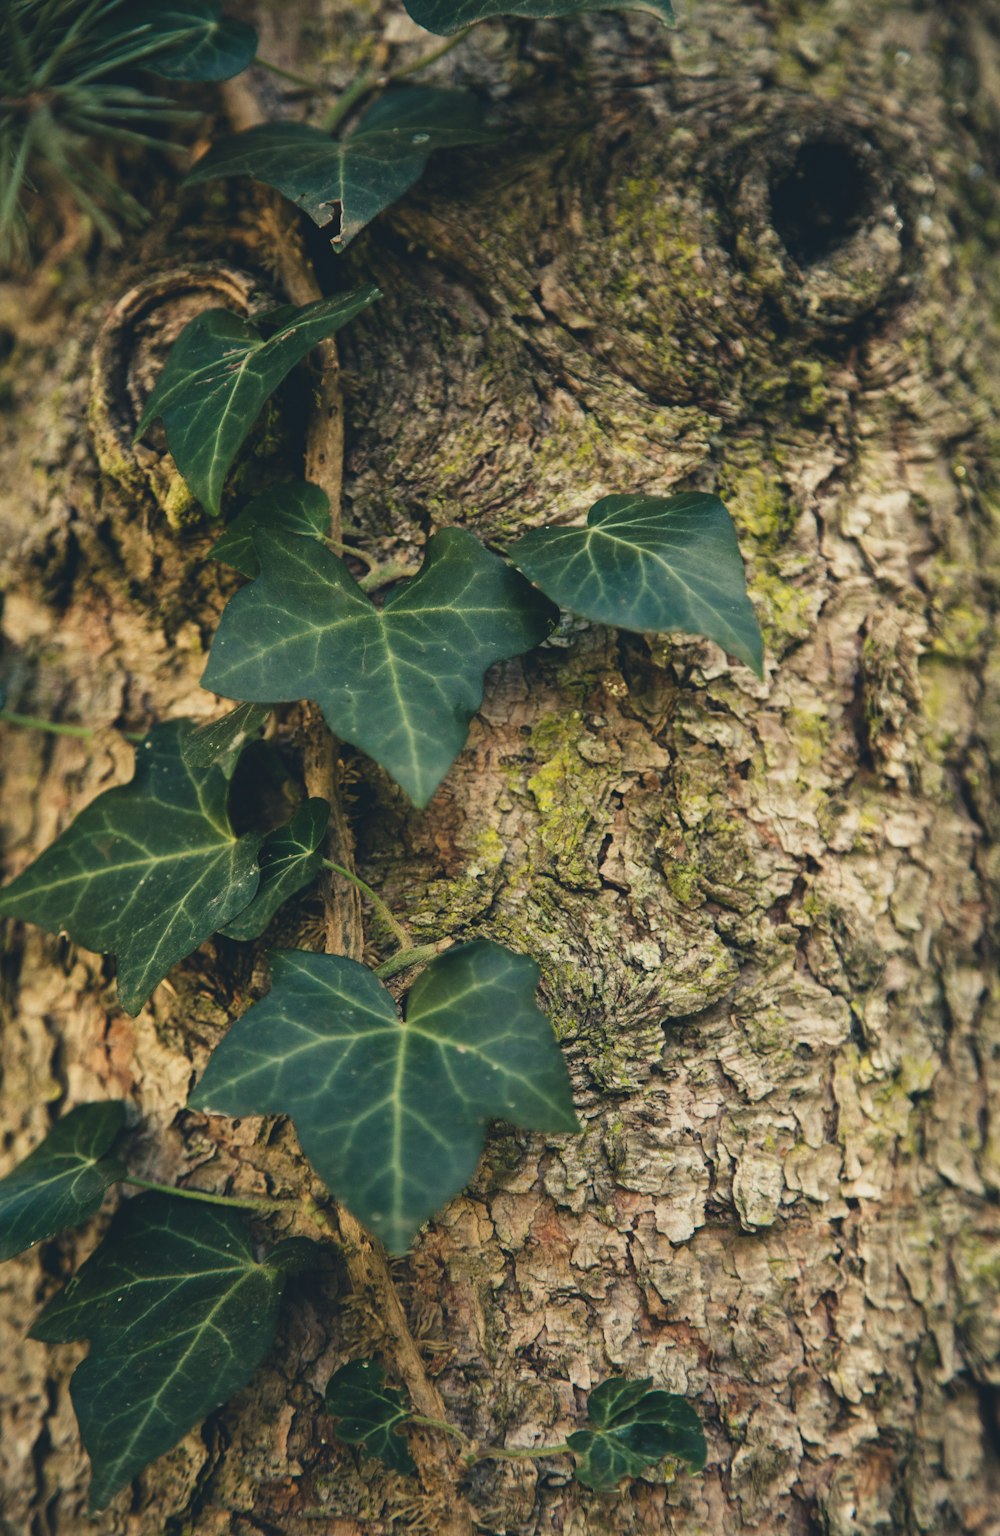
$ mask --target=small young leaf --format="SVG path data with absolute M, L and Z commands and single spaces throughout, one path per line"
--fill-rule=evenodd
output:
M 336 141 L 318 127 L 292 122 L 273 123 L 243 131 L 214 145 L 186 178 L 189 185 L 222 176 L 247 175 L 271 185 L 306 212 L 316 225 L 327 233 L 336 251 L 343 250 L 365 225 L 408 190 L 421 176 L 430 154 L 437 149 L 494 142 L 497 134 L 484 128 L 477 98 L 467 93 L 420 86 L 388 92 L 379 98 L 348 137 Z
M 306 482 L 295 482 L 273 488 L 254 498 L 240 514 L 230 522 L 211 552 L 213 558 L 252 579 L 260 574 L 260 563 L 254 547 L 254 535 L 266 528 L 287 542 L 299 537 L 322 539 L 330 532 L 330 510 L 328 497 L 319 487 Z
M 659 1390 L 652 1390 L 652 1379 L 636 1380 L 613 1378 L 600 1384 L 588 1397 L 588 1417 L 594 1428 L 569 1434 L 566 1441 L 578 1458 L 574 1474 L 578 1481 L 593 1489 L 612 1489 L 625 1477 L 636 1477 L 667 1454 L 686 1461 L 694 1471 L 704 1466 L 707 1446 L 696 1412 L 684 1397 Z
M 671 0 L 404 0 L 405 7 L 414 21 L 431 32 L 446 35 L 453 34 L 481 20 L 494 17 L 570 18 L 589 11 L 602 10 L 643 10 L 656 14 L 664 23 L 671 24 L 676 20 Z
M 357 1360 L 349 1363 L 333 1375 L 326 1388 L 325 1403 L 328 1413 L 337 1420 L 337 1437 L 346 1443 L 361 1445 L 364 1451 L 398 1472 L 413 1475 L 417 1470 L 404 1438 L 398 1428 L 409 1420 L 412 1414 L 403 1392 L 385 1386 L 385 1371 L 375 1360 Z
M 486 1120 L 502 1117 L 524 1127 L 552 1131 L 577 1131 L 566 1068 L 549 1024 L 533 1000 L 540 973 L 532 961 L 486 940 L 451 948 L 431 962 L 410 990 L 403 1023 L 391 994 L 366 967 L 348 958 L 294 951 L 272 953 L 272 992 L 243 1016 L 216 1049 L 190 1102 L 196 1108 L 232 1115 L 281 1113 L 293 1118 L 303 1149 L 328 1187 L 395 1252 L 404 1251 L 417 1228 L 470 1180 L 482 1149 Z
M 286 1276 L 310 1264 L 316 1245 L 298 1238 L 281 1242 L 261 1261 L 256 1260 L 244 1218 L 220 1206 L 197 1205 L 162 1194 L 145 1194 L 128 1201 L 104 1242 L 36 1321 L 29 1336 L 49 1343 L 88 1339 L 91 1351 L 72 1377 L 71 1394 L 82 1437 L 92 1463 L 90 1510 L 100 1509 L 148 1463 L 173 1447 L 187 1431 L 248 1382 L 270 1348 Z
M 333 733 L 370 754 L 400 783 L 417 806 L 426 805 L 466 740 L 469 720 L 482 701 L 484 673 L 492 663 L 524 652 L 546 638 L 556 615 L 551 605 L 467 531 L 448 527 L 430 538 L 422 571 L 391 594 L 380 610 L 358 586 L 343 561 L 317 542 L 301 539 L 288 542 L 262 530 L 254 537 L 262 575 L 235 595 L 223 613 L 202 681 L 205 688 L 236 699 L 293 701 L 308 696 L 319 703 Z
M 21 918 L 56 933 L 63 932 L 87 948 L 117 955 L 119 995 L 126 1011 L 134 1015 L 171 966 L 249 905 L 260 881 L 256 855 L 263 837 L 252 832 L 236 838 L 227 816 L 227 776 L 217 767 L 196 770 L 185 763 L 182 749 L 189 722 L 171 722 L 155 727 L 137 748 L 135 775 L 129 784 L 101 793 L 42 855 L 0 893 L 0 915 Z
M 322 846 L 330 816 L 330 804 L 322 798 L 312 798 L 300 805 L 288 824 L 273 831 L 265 839 L 260 850 L 261 881 L 256 895 L 247 908 L 218 931 L 226 936 L 238 940 L 251 940 L 262 934 L 275 914 L 286 900 L 314 878 L 322 862 Z
M 58 1121 L 41 1144 L 0 1182 L 0 1260 L 5 1260 L 68 1227 L 77 1225 L 100 1208 L 106 1188 L 127 1173 L 120 1160 L 106 1155 L 125 1124 L 125 1110 L 120 1102 L 105 1102 L 78 1106 Z
M 640 495 L 604 497 L 590 509 L 586 528 L 553 528 L 530 531 L 510 548 L 510 558 L 537 586 L 562 607 L 597 622 L 640 632 L 681 630 L 710 638 L 763 676 L 763 642 L 747 593 L 742 563 L 732 521 L 723 503 L 712 494 L 688 493 L 666 498 Z
M 370 284 L 349 294 L 323 299 L 294 310 L 282 306 L 283 324 L 265 340 L 258 326 L 269 317 L 258 317 L 257 324 L 222 308 L 200 313 L 183 329 L 149 398 L 136 433 L 137 441 L 160 416 L 177 467 L 197 498 L 211 514 L 218 515 L 224 479 L 263 406 L 291 370 L 316 344 L 350 321 L 380 295 Z
M 259 704 L 243 704 L 218 719 L 197 727 L 182 737 L 182 754 L 185 765 L 190 769 L 198 770 L 218 766 L 227 778 L 231 777 L 240 755 L 247 744 L 257 737 L 270 711 L 270 706 Z
M 108 38 L 121 46 L 134 42 L 142 51 L 136 62 L 162 77 L 186 81 L 219 81 L 231 78 L 249 66 L 257 51 L 257 35 L 253 28 L 239 21 L 223 17 L 221 5 L 214 0 L 128 0 L 128 5 L 110 16 L 103 29 Z

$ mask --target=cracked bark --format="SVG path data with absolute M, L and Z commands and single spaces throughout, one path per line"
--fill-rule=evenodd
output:
M 563 1463 L 485 1465 L 467 1490 L 482 1529 L 526 1536 L 717 1532 L 996 1533 L 1000 1145 L 996 1128 L 995 836 L 1000 677 L 996 660 L 998 199 L 1000 13 L 994 2 L 935 6 L 863 0 L 745 6 L 705 0 L 671 37 L 643 17 L 595 17 L 574 27 L 486 28 L 437 65 L 434 79 L 487 85 L 520 131 L 488 160 L 446 160 L 345 259 L 387 296 L 341 338 L 348 438 L 344 531 L 384 558 L 414 557 L 429 527 L 460 521 L 500 541 L 537 522 L 570 519 L 610 489 L 718 488 L 737 518 L 769 649 L 765 686 L 697 641 L 649 642 L 584 626 L 493 676 L 467 750 L 427 812 L 415 815 L 370 764 L 349 757 L 345 775 L 360 870 L 423 940 L 482 933 L 537 956 L 587 1128 L 578 1141 L 495 1132 L 475 1184 L 428 1228 L 396 1275 L 411 1331 L 452 1419 L 477 1439 L 558 1440 L 577 1422 L 585 1389 L 614 1369 L 648 1376 L 697 1400 L 712 1447 L 704 1476 L 643 1480 L 608 1498 L 566 1483 Z M 106 723 L 214 710 L 196 682 L 230 578 L 204 561 L 211 535 L 188 517 L 161 456 L 126 454 L 127 426 L 165 342 L 195 305 L 272 286 L 254 196 L 236 183 L 163 201 L 154 230 L 117 257 L 69 259 L 58 287 L 0 290 L 0 320 L 13 339 L 3 437 L 4 680 L 18 708 Z M 123 1018 L 101 961 L 31 929 L 11 928 L 3 958 L 3 1093 L 11 1162 L 45 1133 L 50 1107 L 110 1093 L 132 1097 L 143 1115 L 145 1172 L 164 1179 L 198 1167 L 210 1187 L 301 1193 L 310 1178 L 288 1128 L 210 1121 L 182 1110 L 191 1079 L 232 1015 L 267 986 L 260 956 L 221 942 L 176 968 L 137 1022 Z M 418 1492 L 337 1445 L 318 1405 L 326 1378 L 351 1350 L 379 1343 L 379 1320 L 336 1276 L 298 1284 L 272 1361 L 250 1387 L 96 1521 L 100 1536 L 268 1531 L 379 1535 L 429 1521 Z M 61 1533 L 81 1529 L 85 1473 L 66 1388 L 77 1354 L 24 1340 L 37 1304 L 95 1241 L 84 1231 L 0 1270 L 2 1529 Z M 0 809 L 7 871 L 22 867 L 96 791 L 125 776 L 128 754 L 112 733 L 90 743 L 5 732 Z M 385 30 L 402 61 L 420 50 L 398 18 L 292 4 L 262 18 L 264 55 L 305 73 L 321 55 L 340 84 Z M 293 389 L 252 440 L 234 493 L 260 485 L 278 445 L 295 473 L 303 413 Z M 114 332 L 114 378 L 92 391 L 85 359 L 108 310 L 141 280 L 156 289 Z M 283 916 L 269 942 L 321 944 L 325 914 L 317 897 Z

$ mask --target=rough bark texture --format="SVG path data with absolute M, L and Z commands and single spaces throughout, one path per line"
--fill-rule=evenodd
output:
M 705 1474 L 641 1480 L 608 1497 L 568 1482 L 566 1462 L 484 1464 L 464 1489 L 482 1531 L 515 1535 L 1000 1533 L 998 1003 L 993 958 L 1000 691 L 996 644 L 1000 12 L 995 1 L 698 0 L 675 35 L 642 16 L 481 30 L 434 69 L 433 78 L 488 87 L 516 132 L 496 153 L 442 160 L 414 195 L 353 248 L 346 267 L 375 276 L 387 297 L 342 340 L 348 439 L 344 527 L 390 557 L 415 555 L 429 528 L 458 521 L 499 540 L 538 522 L 577 519 L 599 493 L 717 488 L 736 515 L 769 650 L 765 685 L 705 643 L 649 641 L 574 623 L 535 656 L 494 673 L 465 752 L 427 812 L 416 815 L 370 762 L 348 759 L 348 808 L 362 871 L 424 941 L 484 934 L 537 956 L 586 1127 L 578 1140 L 494 1133 L 476 1183 L 424 1232 L 396 1277 L 411 1329 L 452 1418 L 475 1437 L 524 1445 L 559 1439 L 578 1422 L 583 1392 L 613 1370 L 647 1376 L 696 1400 L 711 1442 Z M 196 306 L 277 286 L 253 193 L 233 183 L 181 195 L 163 178 L 150 232 L 113 256 L 78 246 L 32 283 L 0 287 L 5 359 L 0 437 L 4 679 L 14 708 L 119 726 L 216 709 L 197 681 L 230 578 L 204 559 L 211 540 L 159 454 L 127 444 L 156 356 Z M 275 1354 L 253 1384 L 90 1524 L 84 1514 L 86 1471 L 66 1386 L 79 1352 L 24 1340 L 38 1306 L 96 1241 L 88 1229 L 0 1270 L 0 1529 L 14 1536 L 440 1531 L 438 1496 L 345 1451 L 319 1407 L 327 1376 L 352 1351 L 379 1346 L 382 1323 L 339 1270 L 296 1283 Z M 135 1102 L 147 1176 L 297 1195 L 310 1179 L 287 1127 L 210 1120 L 181 1108 L 210 1047 L 267 980 L 261 954 L 220 940 L 176 968 L 137 1021 L 120 1014 L 108 966 L 59 940 L 10 924 L 2 968 L 5 1167 L 43 1136 L 54 1110 L 109 1093 Z M 112 731 L 86 743 L 5 730 L 0 815 L 7 873 L 21 869 L 99 789 L 127 776 L 129 752 Z M 264 55 L 343 85 L 383 41 L 404 61 L 426 44 L 399 12 L 297 1 L 259 9 Z M 233 499 L 300 462 L 305 376 L 261 426 L 232 484 Z M 323 914 L 315 897 L 291 908 L 268 939 L 321 945 Z M 269 110 L 300 111 L 264 76 L 251 81 Z M 302 747 L 292 720 L 282 730 L 290 763 Z

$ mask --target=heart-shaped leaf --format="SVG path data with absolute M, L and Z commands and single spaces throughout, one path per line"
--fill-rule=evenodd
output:
M 284 950 L 272 954 L 273 990 L 245 1014 L 216 1049 L 191 1100 L 193 1107 L 231 1115 L 281 1113 L 293 1118 L 304 1151 L 328 1187 L 394 1251 L 403 1251 L 419 1226 L 470 1180 L 481 1152 L 487 1120 L 501 1117 L 521 1126 L 548 1131 L 576 1131 L 567 1072 L 549 1024 L 533 1000 L 540 973 L 534 963 L 491 942 L 477 941 L 451 949 L 433 960 L 409 990 L 404 1023 L 391 994 L 365 966 L 343 957 Z
M 326 1388 L 325 1403 L 328 1413 L 337 1420 L 337 1437 L 346 1443 L 361 1445 L 366 1453 L 398 1472 L 413 1475 L 417 1470 L 404 1437 L 399 1432 L 399 1427 L 410 1419 L 411 1412 L 403 1392 L 385 1386 L 385 1371 L 375 1360 L 353 1360 L 334 1374 Z
M 288 1274 L 311 1263 L 317 1246 L 303 1239 L 281 1242 L 262 1261 L 255 1258 L 246 1222 L 236 1212 L 147 1193 L 128 1201 L 108 1236 L 62 1292 L 47 1305 L 31 1330 L 31 1337 L 50 1343 L 89 1339 L 90 1353 L 72 1377 L 71 1394 L 82 1437 L 92 1463 L 90 1509 L 100 1509 L 150 1461 L 171 1449 L 184 1434 L 246 1383 L 266 1355 L 273 1337 L 281 1294 Z
M 218 766 L 229 779 L 245 746 L 257 737 L 270 711 L 269 705 L 243 704 L 216 720 L 194 728 L 182 737 L 182 753 L 186 767 L 197 770 Z
M 267 529 L 287 542 L 299 537 L 322 539 L 330 533 L 330 510 L 328 497 L 319 487 L 306 482 L 295 482 L 275 487 L 254 498 L 240 514 L 229 523 L 224 533 L 211 549 L 212 557 L 252 579 L 260 573 L 259 559 L 254 548 L 254 537 L 261 529 Z
M 327 234 L 336 250 L 341 250 L 378 214 L 398 199 L 420 178 L 430 154 L 437 149 L 494 142 L 498 135 L 482 126 L 482 111 L 476 98 L 468 93 L 421 86 L 389 92 L 379 98 L 348 137 L 335 140 L 318 127 L 300 123 L 273 123 L 245 130 L 214 145 L 187 176 L 188 185 L 222 176 L 247 175 L 274 187 L 303 210 Z
M 286 541 L 262 530 L 254 538 L 262 575 L 235 595 L 222 615 L 202 685 L 224 696 L 251 701 L 312 699 L 318 702 L 333 733 L 373 756 L 400 783 L 417 806 L 425 806 L 465 742 L 469 720 L 481 703 L 485 670 L 494 662 L 525 652 L 547 636 L 556 615 L 550 604 L 468 532 L 451 528 L 432 536 L 420 575 L 397 588 L 379 610 L 352 578 L 344 562 L 315 540 Z
M 190 728 L 188 721 L 157 725 L 137 748 L 135 775 L 129 784 L 101 793 L 42 855 L 0 893 L 0 914 L 24 919 L 56 933 L 63 932 L 87 948 L 117 955 L 119 995 L 125 1010 L 134 1015 L 170 967 L 249 905 L 260 881 L 256 855 L 263 837 L 253 832 L 236 838 L 227 815 L 227 776 L 217 767 L 194 769 L 183 761 L 183 740 Z
M 299 806 L 289 823 L 271 832 L 264 840 L 259 855 L 261 878 L 257 893 L 247 908 L 219 930 L 225 936 L 239 940 L 251 940 L 262 934 L 285 901 L 315 878 L 322 861 L 322 846 L 330 816 L 330 804 L 322 798 L 311 798 Z
M 77 1225 L 99 1209 L 107 1186 L 125 1176 L 125 1165 L 108 1154 L 125 1123 L 125 1110 L 119 1101 L 80 1105 L 57 1122 L 43 1142 L 0 1182 L 0 1259 L 7 1259 L 66 1227 Z
M 570 18 L 589 11 L 602 10 L 644 10 L 655 14 L 665 23 L 672 24 L 676 19 L 671 0 L 404 0 L 405 7 L 414 21 L 431 32 L 446 35 L 453 34 L 479 21 L 493 17 Z
M 685 1397 L 652 1388 L 652 1378 L 636 1381 L 614 1377 L 600 1384 L 588 1397 L 588 1417 L 594 1428 L 571 1433 L 566 1440 L 578 1459 L 574 1475 L 582 1483 L 594 1489 L 612 1489 L 622 1478 L 640 1476 L 644 1469 L 669 1454 L 687 1462 L 694 1471 L 704 1466 L 706 1455 L 705 1437 L 695 1411 Z
M 723 503 L 714 495 L 689 493 L 669 497 L 613 495 L 601 499 L 590 509 L 586 528 L 555 528 L 530 531 L 510 548 L 510 558 L 537 586 L 562 607 L 597 622 L 640 632 L 684 631 L 711 639 L 763 675 L 763 646 L 759 627 L 747 595 L 743 566 L 731 518 Z
M 176 466 L 196 497 L 211 514 L 218 515 L 224 478 L 266 401 L 293 368 L 317 343 L 337 331 L 380 296 L 370 284 L 349 294 L 327 298 L 299 308 L 282 306 L 279 326 L 265 339 L 259 327 L 269 321 L 266 315 L 253 322 L 222 308 L 201 313 L 182 330 L 149 398 L 136 433 L 137 441 L 160 416 Z
M 214 0 L 128 0 L 125 6 L 114 6 L 101 31 L 117 49 L 130 48 L 130 58 L 162 77 L 187 81 L 218 81 L 230 78 L 248 67 L 256 55 L 257 35 L 253 28 L 239 21 L 223 17 L 221 5 Z

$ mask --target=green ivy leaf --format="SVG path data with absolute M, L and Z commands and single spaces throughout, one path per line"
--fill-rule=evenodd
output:
M 273 123 L 245 130 L 214 145 L 186 178 L 189 185 L 222 176 L 247 175 L 274 187 L 306 213 L 329 236 L 335 250 L 341 251 L 376 215 L 405 194 L 421 175 L 433 150 L 494 142 L 498 134 L 483 127 L 480 103 L 469 93 L 419 86 L 388 92 L 379 98 L 348 137 L 335 141 L 320 128 L 300 123 Z
M 0 1182 L 0 1260 L 5 1260 L 68 1227 L 77 1225 L 99 1209 L 107 1186 L 125 1176 L 126 1168 L 118 1159 L 106 1156 L 125 1124 L 125 1109 L 119 1101 L 80 1105 L 57 1122 L 43 1142 Z
M 281 1294 L 288 1274 L 309 1264 L 316 1245 L 301 1239 L 281 1242 L 259 1262 L 254 1256 L 246 1223 L 236 1212 L 149 1193 L 128 1201 L 108 1236 L 62 1292 L 46 1306 L 29 1335 L 47 1343 L 89 1339 L 91 1351 L 72 1377 L 71 1394 L 82 1437 L 92 1463 L 90 1510 L 100 1509 L 149 1462 L 172 1448 L 187 1431 L 245 1385 L 264 1358 L 272 1342 Z
M 260 574 L 260 563 L 254 547 L 254 535 L 263 528 L 271 531 L 287 542 L 294 538 L 303 537 L 321 540 L 330 533 L 330 510 L 328 497 L 319 487 L 306 482 L 294 482 L 273 488 L 254 498 L 240 514 L 230 522 L 211 552 L 213 558 L 235 569 L 248 578 L 253 578 Z
M 337 331 L 380 296 L 370 284 L 349 294 L 323 299 L 299 308 L 281 307 L 281 324 L 265 340 L 258 326 L 268 323 L 266 314 L 253 322 L 225 309 L 211 309 L 197 316 L 183 329 L 149 398 L 136 433 L 137 441 L 160 416 L 177 467 L 196 497 L 211 514 L 218 515 L 224 478 L 266 401 L 293 368 L 317 343 Z
M 617 495 L 602 498 L 590 509 L 586 528 L 553 528 L 530 531 L 510 548 L 510 558 L 537 586 L 562 607 L 597 622 L 640 632 L 681 630 L 710 638 L 763 676 L 763 641 L 747 594 L 742 562 L 730 514 L 716 495 L 689 493 L 668 497 Z
M 136 61 L 162 77 L 186 81 L 221 81 L 235 76 L 251 64 L 257 51 L 257 34 L 253 28 L 239 21 L 223 17 L 221 5 L 212 0 L 128 0 L 127 6 L 109 18 L 103 30 L 118 45 L 133 43 L 142 50 Z
M 364 1451 L 399 1473 L 414 1475 L 417 1470 L 404 1437 L 399 1432 L 399 1427 L 412 1416 L 403 1391 L 386 1387 L 384 1369 L 375 1360 L 357 1360 L 349 1363 L 333 1375 L 326 1388 L 325 1403 L 328 1413 L 337 1420 L 337 1436 L 346 1443 L 362 1445 Z
M 233 939 L 248 941 L 262 934 L 285 901 L 315 878 L 322 862 L 322 846 L 330 816 L 330 804 L 322 798 L 312 798 L 300 805 L 288 824 L 273 831 L 265 839 L 260 850 L 261 879 L 257 894 L 247 908 L 218 931 Z
M 190 769 L 197 770 L 218 766 L 227 778 L 231 777 L 241 753 L 246 745 L 257 737 L 270 711 L 270 706 L 257 704 L 243 704 L 216 720 L 197 727 L 182 737 L 182 754 L 185 765 Z
M 589 11 L 610 10 L 642 10 L 651 12 L 668 24 L 673 24 L 676 19 L 671 0 L 404 0 L 405 7 L 414 21 L 431 32 L 446 35 L 453 34 L 479 21 L 494 17 L 522 17 L 536 19 L 573 17 Z
M 466 530 L 446 528 L 431 538 L 420 575 L 397 588 L 379 610 L 353 579 L 344 562 L 319 543 L 303 539 L 287 543 L 267 531 L 254 536 L 262 575 L 235 595 L 222 615 L 202 685 L 227 697 L 254 701 L 311 698 L 318 702 L 333 733 L 376 758 L 403 787 L 417 806 L 425 806 L 465 743 L 470 718 L 482 701 L 484 673 L 492 663 L 524 652 L 546 638 L 556 615 L 550 604 Z
M 566 1439 L 578 1459 L 574 1474 L 577 1480 L 592 1489 L 612 1489 L 625 1477 L 635 1477 L 668 1454 L 687 1462 L 694 1471 L 704 1467 L 707 1452 L 704 1435 L 695 1410 L 683 1396 L 652 1389 L 652 1378 L 636 1381 L 618 1377 L 603 1382 L 589 1394 L 588 1417 L 594 1429 L 572 1432 Z
M 126 1011 L 134 1015 L 171 966 L 249 905 L 260 881 L 256 855 L 263 837 L 252 832 L 236 838 L 227 815 L 227 777 L 217 766 L 199 770 L 185 764 L 182 749 L 189 722 L 172 722 L 155 727 L 137 748 L 135 774 L 130 783 L 101 793 L 42 855 L 0 893 L 0 916 L 19 917 L 56 933 L 63 932 L 87 948 L 117 955 L 119 995 Z
M 396 1252 L 403 1252 L 419 1226 L 469 1182 L 481 1152 L 486 1120 L 502 1117 L 524 1127 L 550 1131 L 577 1131 L 566 1068 L 549 1024 L 533 1000 L 540 973 L 532 961 L 486 940 L 454 947 L 431 962 L 408 993 L 404 1024 L 391 994 L 363 964 L 342 957 L 284 950 L 272 953 L 273 989 L 247 1012 L 216 1049 L 190 1102 L 196 1108 L 232 1115 L 285 1113 L 293 1119 L 304 1151 L 331 1191 Z

